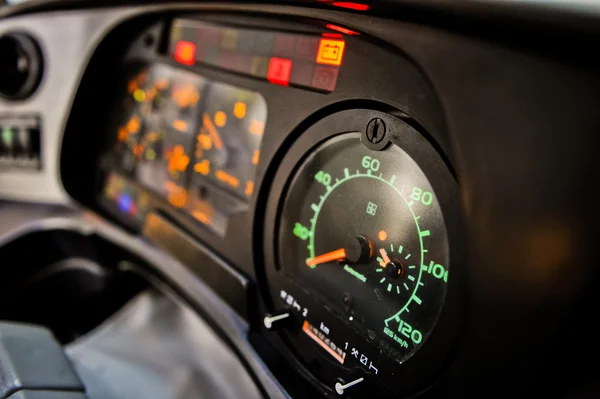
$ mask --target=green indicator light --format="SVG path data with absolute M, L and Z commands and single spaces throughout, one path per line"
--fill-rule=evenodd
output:
M 391 292 L 392 286 L 391 282 L 390 284 L 389 282 L 387 289 L 388 292 Z
M 362 274 L 358 272 L 349 266 L 345 264 L 344 269 L 346 271 L 355 277 L 359 280 L 363 282 L 366 282 L 366 277 Z
M 2 139 L 7 146 L 12 146 L 13 136 L 14 138 L 13 132 L 11 128 L 6 127 L 2 129 Z

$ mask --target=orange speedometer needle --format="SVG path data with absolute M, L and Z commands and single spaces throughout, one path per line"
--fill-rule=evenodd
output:
M 344 248 L 341 248 L 315 257 L 306 261 L 307 266 L 313 266 L 324 263 L 332 261 L 340 261 L 346 258 L 346 252 Z

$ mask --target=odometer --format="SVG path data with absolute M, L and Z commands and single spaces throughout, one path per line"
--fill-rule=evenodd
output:
M 382 151 L 373 151 L 362 144 L 358 133 L 349 133 L 331 139 L 315 149 L 298 170 L 284 204 L 279 238 L 280 257 L 283 271 L 308 288 L 349 325 L 370 337 L 379 337 L 380 348 L 401 362 L 413 354 L 426 340 L 435 323 L 444 300 L 449 273 L 447 233 L 437 197 L 427 178 L 416 163 L 397 145 Z

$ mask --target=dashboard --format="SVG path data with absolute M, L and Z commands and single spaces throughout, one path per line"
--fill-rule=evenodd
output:
M 598 392 L 598 367 L 587 364 L 597 353 L 595 320 L 598 249 L 593 188 L 598 176 L 595 164 L 599 78 L 596 59 L 590 51 L 600 38 L 584 24 L 560 25 L 595 17 L 548 8 L 545 15 L 568 15 L 556 23 L 523 13 L 511 27 L 508 6 L 498 15 L 455 9 L 455 18 L 432 5 L 329 2 L 325 4 L 148 4 L 28 11 L 0 20 L 0 35 L 18 43 L 28 62 L 12 79 L 21 86 L 0 85 L 0 197 L 6 200 L 50 204 L 78 209 L 184 264 L 189 279 L 203 281 L 223 308 L 195 298 L 179 275 L 165 266 L 156 275 L 197 308 L 233 350 L 265 397 L 506 397 L 594 397 Z M 236 321 L 237 327 L 225 327 L 224 314 Z

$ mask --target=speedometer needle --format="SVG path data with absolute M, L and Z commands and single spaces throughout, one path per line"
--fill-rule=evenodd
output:
M 315 257 L 306 261 L 307 266 L 313 266 L 324 263 L 332 261 L 340 261 L 346 259 L 346 252 L 344 248 L 341 248 Z

